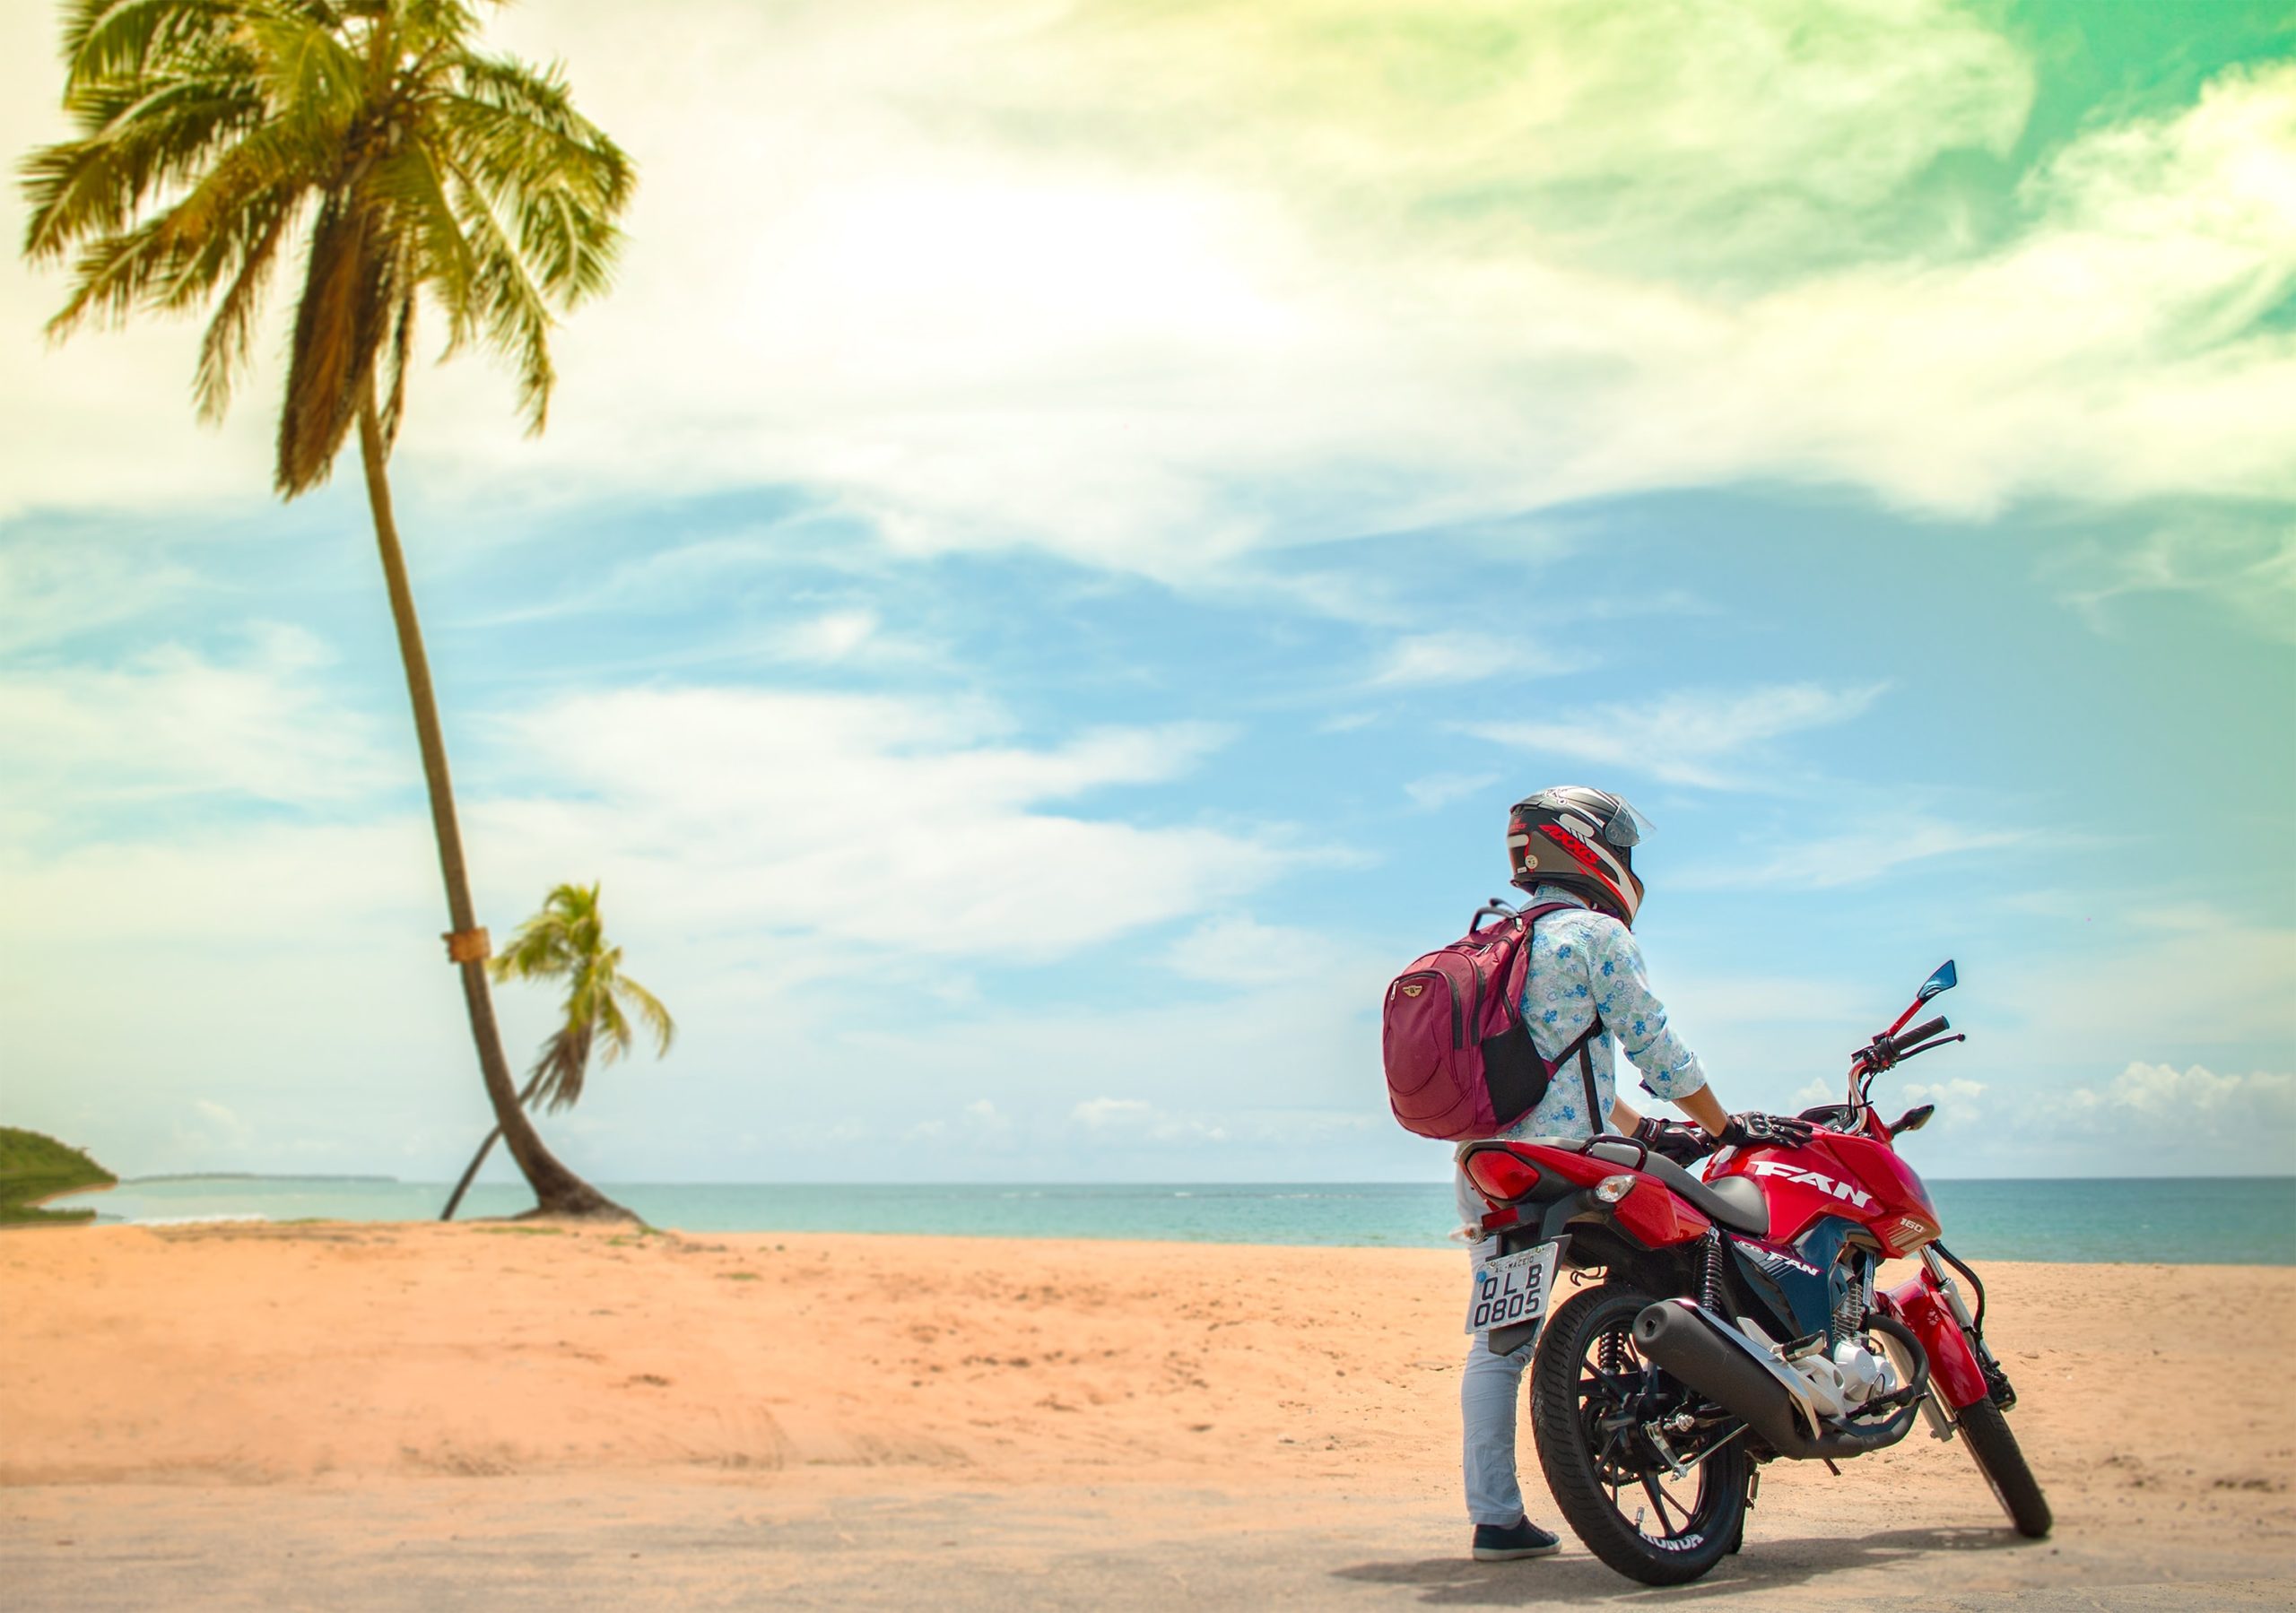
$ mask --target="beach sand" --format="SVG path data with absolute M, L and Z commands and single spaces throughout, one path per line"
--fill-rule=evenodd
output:
M 320 1226 L 42 1228 L 0 1234 L 0 1573 L 6 1606 L 787 1606 L 1545 1605 L 1636 1592 L 1570 1540 L 1557 1560 L 1484 1566 L 1465 1562 L 1456 1463 L 1464 1255 L 1445 1252 L 789 1235 L 650 1235 L 526 1226 Z M 2023 1398 L 2012 1421 L 2057 1512 L 2052 1539 L 2016 1540 L 1962 1448 L 1926 1435 L 1841 1470 L 1780 1462 L 1767 1469 L 1744 1552 L 1687 1595 L 1765 1606 L 1987 1607 L 2013 1591 L 2028 1609 L 2296 1605 L 2296 1401 L 2283 1359 L 2296 1313 L 2296 1270 L 1991 1263 L 1989 1330 Z M 1535 1515 L 1557 1523 L 1525 1430 L 1525 1477 Z

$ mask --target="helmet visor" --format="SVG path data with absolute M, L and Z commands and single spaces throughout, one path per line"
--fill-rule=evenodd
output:
M 1609 793 L 1577 789 L 1550 790 L 1527 798 L 1521 805 L 1538 808 L 1570 817 L 1597 832 L 1611 846 L 1631 849 L 1653 832 L 1655 826 L 1628 802 Z M 1585 797 L 1597 795 L 1609 805 L 1606 811 L 1591 805 Z
M 1630 848 L 1638 845 L 1654 830 L 1655 826 L 1635 808 L 1622 798 L 1615 798 L 1616 809 L 1603 830 L 1604 838 L 1613 846 Z

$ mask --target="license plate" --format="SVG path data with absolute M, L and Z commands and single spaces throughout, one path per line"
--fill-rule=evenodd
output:
M 1477 1272 L 1464 1331 L 1471 1333 L 1539 1321 L 1546 1309 L 1561 1244 L 1557 1240 L 1486 1262 Z

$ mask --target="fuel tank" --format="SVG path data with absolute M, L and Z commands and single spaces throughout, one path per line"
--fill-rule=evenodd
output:
M 1770 1209 L 1770 1239 L 1775 1244 L 1796 1244 L 1823 1218 L 1839 1218 L 1869 1233 L 1888 1256 L 1906 1256 L 1939 1235 L 1936 1210 L 1920 1179 L 1890 1145 L 1867 1136 L 1820 1130 L 1806 1147 L 1724 1150 L 1710 1160 L 1704 1174 L 1709 1183 L 1742 1175 L 1758 1183 Z

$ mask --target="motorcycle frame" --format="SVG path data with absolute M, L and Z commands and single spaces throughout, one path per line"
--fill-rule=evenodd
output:
M 1847 1240 L 1865 1244 L 1876 1257 L 1920 1254 L 1924 1270 L 1903 1283 L 1874 1292 L 1874 1308 L 1911 1330 L 1929 1359 L 1934 1429 L 1946 1438 L 1958 1412 L 1990 1394 L 1971 1316 L 1930 1244 L 1941 1232 L 1935 1206 L 1917 1174 L 1900 1157 L 1868 1107 L 1862 1133 L 1820 1131 L 1807 1148 L 1726 1150 L 1709 1164 L 1708 1181 L 1744 1175 L 1755 1181 L 1770 1210 L 1770 1238 L 1757 1238 L 1718 1226 L 1657 1175 L 1641 1168 L 1590 1154 L 1595 1142 L 1506 1140 L 1471 1143 L 1460 1151 L 1461 1166 L 1487 1149 L 1502 1149 L 1539 1172 L 1537 1184 L 1509 1202 L 1493 1204 L 1480 1230 L 1500 1236 L 1502 1253 L 1566 1238 L 1560 1262 L 1565 1269 L 1616 1268 L 1652 1296 L 1701 1293 L 1706 1241 L 1800 1261 L 1800 1249 L 1831 1220 L 1847 1223 Z M 1724 1260 L 1718 1276 L 1734 1322 L 1752 1309 L 1776 1316 L 1774 1306 L 1754 1298 Z M 1613 1201 L 1596 1194 L 1597 1184 L 1624 1175 L 1633 1185 Z M 1844 1183 L 1869 1201 L 1862 1204 L 1839 1191 Z M 1905 1232 L 1908 1217 L 1919 1218 L 1921 1227 Z

